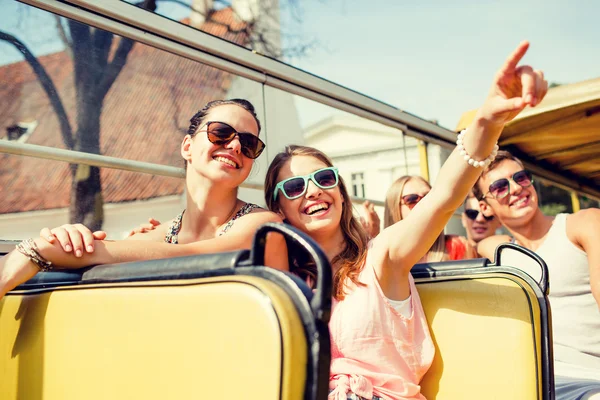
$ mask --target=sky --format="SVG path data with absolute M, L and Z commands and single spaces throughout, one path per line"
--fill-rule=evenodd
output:
M 530 40 L 531 46 L 523 61 L 543 71 L 548 82 L 569 83 L 600 77 L 600 0 L 544 0 L 497 1 L 433 0 L 302 0 L 303 22 L 300 28 L 306 37 L 316 38 L 322 44 L 308 57 L 294 61 L 296 66 L 427 119 L 437 119 L 443 127 L 454 129 L 462 113 L 478 107 L 483 101 L 492 82 L 493 76 L 504 60 L 522 40 Z
M 549 82 L 572 83 L 600 76 L 600 0 L 523 0 L 517 1 L 467 0 L 296 0 L 301 24 L 291 18 L 286 0 L 282 0 L 282 31 L 294 34 L 297 40 L 318 43 L 307 56 L 286 60 L 293 65 L 426 119 L 437 119 L 442 126 L 453 130 L 463 112 L 478 107 L 483 101 L 495 72 L 521 40 L 530 40 L 531 46 L 523 62 L 543 70 Z M 22 29 L 33 23 L 41 30 L 54 30 L 54 20 L 48 17 L 31 22 L 15 0 L 0 0 L 0 29 L 9 31 L 19 24 Z M 28 45 L 36 48 L 38 54 L 60 50 L 60 43 L 52 42 L 42 33 L 34 37 Z M 312 109 L 301 103 L 305 108 L 303 124 L 308 124 L 322 117 L 326 109 L 317 107 Z M 19 54 L 5 45 L 0 45 L 0 64 L 19 60 Z M 177 17 L 186 11 L 174 4 L 164 3 L 159 11 Z

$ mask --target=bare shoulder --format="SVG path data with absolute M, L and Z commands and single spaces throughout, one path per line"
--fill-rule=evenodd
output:
M 257 207 L 247 214 L 244 215 L 237 219 L 233 225 L 230 231 L 233 232 L 238 232 L 242 230 L 250 229 L 254 230 L 264 223 L 272 222 L 277 223 L 282 223 L 283 221 L 281 217 L 277 214 L 271 211 L 267 210 L 263 208 Z
M 600 221 L 600 209 L 596 208 L 588 208 L 569 215 L 567 216 L 567 220 L 568 224 L 574 225 L 579 228 L 597 225 Z
M 567 216 L 566 231 L 567 229 L 567 237 L 576 245 L 586 251 L 587 244 L 597 243 L 600 238 L 600 209 L 594 208 L 589 208 L 574 213 Z
M 247 215 L 261 214 L 265 214 L 262 216 L 265 216 L 271 214 L 277 216 L 277 214 L 267 209 L 260 206 L 255 206 Z
M 477 246 L 477 251 L 480 256 L 487 258 L 493 261 L 495 256 L 495 250 L 497 246 L 503 243 L 508 243 L 511 241 L 511 237 L 507 235 L 493 235 L 479 242 Z
M 283 223 L 281 217 L 277 214 L 268 210 L 260 208 L 255 208 L 254 210 L 236 220 L 227 234 L 227 241 L 238 240 L 241 244 L 242 248 L 250 248 L 255 233 L 259 227 L 266 223 Z M 286 246 L 285 240 L 283 236 L 275 233 L 269 233 L 267 236 L 267 241 L 265 257 L 265 265 L 278 269 L 287 271 L 289 269 Z

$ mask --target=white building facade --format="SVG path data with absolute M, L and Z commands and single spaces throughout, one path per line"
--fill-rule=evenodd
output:
M 427 164 L 421 165 L 421 158 L 423 151 L 420 147 L 425 145 L 418 140 L 405 135 L 401 130 L 350 115 L 334 115 L 305 128 L 304 135 L 306 145 L 317 148 L 326 153 L 338 168 L 352 196 L 373 200 L 376 204 L 376 209 L 383 224 L 383 204 L 387 190 L 396 179 L 405 175 L 429 175 L 430 184 L 434 182 L 442 165 L 451 152 L 434 144 L 426 144 Z M 465 234 L 460 221 L 460 216 L 457 212 L 446 228 L 447 233 Z M 358 214 L 362 214 L 362 209 L 359 205 L 360 201 L 355 201 L 355 208 Z

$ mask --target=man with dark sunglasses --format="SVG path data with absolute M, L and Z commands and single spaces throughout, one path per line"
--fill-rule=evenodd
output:
M 544 216 L 538 205 L 538 199 L 531 174 L 525 170 L 522 163 L 508 152 L 499 151 L 495 160 L 484 171 L 473 189 L 482 211 L 488 215 L 493 213 L 511 234 L 514 242 L 538 253 L 548 265 L 550 290 L 549 294 L 552 316 L 555 367 L 556 399 L 600 399 L 600 209 L 587 209 L 571 214 L 560 214 L 555 217 Z M 482 256 L 492 259 L 497 245 L 508 240 L 506 236 L 492 236 L 480 242 L 478 250 Z
M 496 234 L 496 230 L 501 226 L 497 218 L 493 215 L 486 216 L 481 212 L 478 199 L 475 196 L 471 195 L 465 200 L 463 213 L 461 219 L 462 225 L 465 229 L 467 238 L 473 248 L 477 249 L 478 243 L 485 239 Z

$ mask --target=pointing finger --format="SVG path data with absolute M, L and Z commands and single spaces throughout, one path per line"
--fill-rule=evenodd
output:
M 513 52 L 506 60 L 500 71 L 503 73 L 507 73 L 511 72 L 515 70 L 519 62 L 523 57 L 527 51 L 529 46 L 529 41 L 522 41 Z

